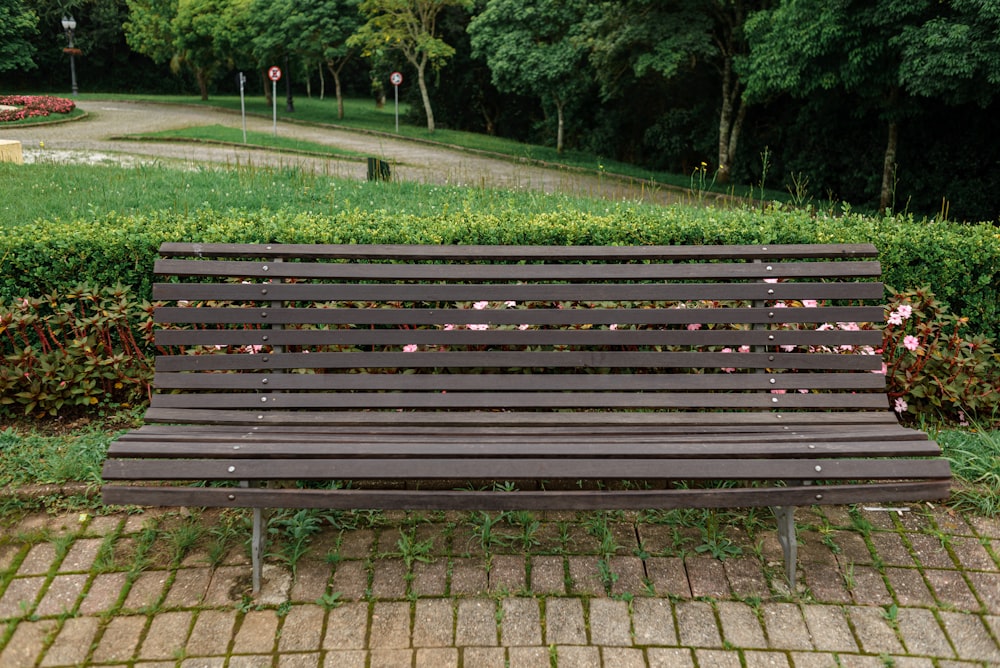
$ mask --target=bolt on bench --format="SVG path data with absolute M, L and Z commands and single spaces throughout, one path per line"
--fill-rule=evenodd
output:
M 876 249 L 870 245 L 580 247 L 163 244 L 154 270 L 168 281 L 154 285 L 157 328 L 156 391 L 142 427 L 113 442 L 104 467 L 104 503 L 254 508 L 253 582 L 259 588 L 263 545 L 261 508 L 564 510 L 771 506 L 775 509 L 789 582 L 796 580 L 795 505 L 940 499 L 949 496 L 950 468 L 926 434 L 900 426 L 885 394 L 880 331 L 857 325 L 885 321 Z

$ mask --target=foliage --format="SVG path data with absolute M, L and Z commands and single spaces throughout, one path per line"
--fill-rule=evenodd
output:
M 108 446 L 113 436 L 100 429 L 88 428 L 76 430 L 72 435 L 46 436 L 30 433 L 20 433 L 12 428 L 0 429 L 0 486 L 35 484 L 59 484 L 71 482 L 99 483 L 101 479 L 101 468 Z
M 68 409 L 114 404 L 128 406 L 147 394 L 152 375 L 146 340 L 151 324 L 148 304 L 135 301 L 127 289 L 119 286 L 102 288 L 82 286 L 40 297 L 21 297 L 10 302 L 0 301 L 0 351 L 5 363 L 0 369 L 0 413 L 22 412 L 27 415 L 47 414 L 56 415 Z
M 949 430 L 938 433 L 936 437 L 951 464 L 953 474 L 960 479 L 970 484 L 955 487 L 952 494 L 953 501 L 961 508 L 970 509 L 983 515 L 995 517 L 1000 514 L 1000 431 L 991 431 L 988 424 L 972 423 L 959 430 Z M 992 415 L 995 424 L 997 414 Z
M 34 69 L 36 65 L 33 59 L 36 48 L 30 38 L 37 34 L 38 17 L 36 13 L 26 8 L 21 0 L 0 0 L 0 72 L 17 69 Z
M 19 121 L 28 118 L 46 117 L 52 114 L 70 114 L 76 107 L 72 100 L 48 96 L 32 96 L 10 95 L 8 96 L 0 96 L 0 105 L 19 107 L 12 110 L 0 110 L 0 123 L 4 122 Z

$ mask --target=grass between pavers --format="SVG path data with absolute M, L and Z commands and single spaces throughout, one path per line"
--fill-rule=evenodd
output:
M 148 140 L 184 141 L 258 147 L 278 152 L 289 152 L 361 159 L 367 157 L 366 154 L 343 150 L 330 145 L 261 132 L 247 131 L 245 144 L 242 129 L 220 125 L 209 125 L 181 128 L 145 134 L 127 135 L 127 139 Z

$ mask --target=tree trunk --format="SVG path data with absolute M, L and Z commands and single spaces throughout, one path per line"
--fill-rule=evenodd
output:
M 555 101 L 557 113 L 557 144 L 556 142 L 557 153 L 561 154 L 563 152 L 564 142 L 564 102 L 559 97 L 555 97 Z
M 731 57 L 726 57 L 722 69 L 722 102 L 719 120 L 718 171 L 715 180 L 719 183 L 728 183 L 731 177 L 732 163 L 734 159 L 740 134 L 746 113 L 746 107 L 740 100 L 741 91 L 739 82 L 732 74 L 732 61 Z
M 199 87 L 200 95 L 202 101 L 206 101 L 209 99 L 208 88 L 208 74 L 204 68 L 195 68 L 196 81 Z
M 344 105 L 341 82 L 339 74 L 347 59 L 341 60 L 339 65 L 334 66 L 335 60 L 327 60 L 327 67 L 333 77 L 334 80 L 338 111 L 338 119 L 343 119 L 345 114 L 344 109 Z
M 897 145 L 898 147 L 898 123 L 893 119 L 888 125 L 888 137 L 885 152 L 879 210 L 883 215 L 894 206 L 894 194 Z
M 320 99 L 321 101 L 325 99 L 325 78 L 322 63 L 320 63 L 318 67 L 318 71 L 320 80 Z
M 434 116 L 425 80 L 425 71 L 427 59 L 423 58 L 417 66 L 418 80 L 418 85 L 425 110 L 427 121 L 427 128 L 429 133 L 433 133 L 435 130 Z

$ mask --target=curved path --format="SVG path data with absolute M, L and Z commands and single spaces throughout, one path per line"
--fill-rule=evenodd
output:
M 0 129 L 0 139 L 21 140 L 26 162 L 46 158 L 70 162 L 102 161 L 125 162 L 147 158 L 191 163 L 258 164 L 296 166 L 346 178 L 366 179 L 367 163 L 356 158 L 315 157 L 228 146 L 122 140 L 114 137 L 194 126 L 217 124 L 240 128 L 240 114 L 224 110 L 143 102 L 81 101 L 77 105 L 90 115 L 87 119 L 75 122 Z M 631 201 L 644 201 L 665 204 L 684 198 L 683 192 L 630 179 L 525 163 L 427 143 L 322 126 L 282 123 L 278 129 L 279 134 L 391 161 L 394 179 L 423 183 L 536 190 Z M 248 131 L 272 132 L 272 119 L 247 116 Z

